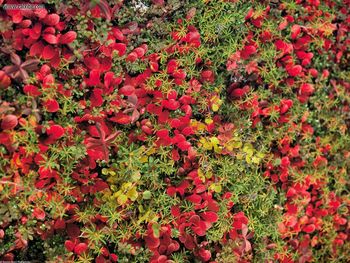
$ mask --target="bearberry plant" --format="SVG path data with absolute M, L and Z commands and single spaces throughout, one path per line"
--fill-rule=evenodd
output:
M 349 198 L 350 146 L 350 0 L 250 0 L 83 0 L 79 1 L 37 0 L 0 0 L 0 261 L 70 262 L 141 262 L 164 263 L 207 262 L 215 263 L 280 262 L 348 262 L 350 253 L 350 203 Z

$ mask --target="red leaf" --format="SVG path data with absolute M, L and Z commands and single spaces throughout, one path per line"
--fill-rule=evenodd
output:
M 43 59 L 48 59 L 48 60 L 52 59 L 55 55 L 55 49 L 50 45 L 46 45 L 48 46 L 45 46 L 42 52 L 42 55 Z
M 177 62 L 175 59 L 172 59 L 168 62 L 167 67 L 167 72 L 168 74 L 172 74 L 177 68 L 178 67 Z
M 313 57 L 314 56 L 312 52 L 306 53 L 308 52 L 302 51 L 297 51 L 296 54 L 299 59 L 306 60 L 304 59 L 309 60 L 311 60 Z
M 132 51 L 136 53 L 138 58 L 142 58 L 145 54 L 146 53 L 146 49 L 142 48 L 143 47 L 138 47 L 136 48 Z
M 61 138 L 64 134 L 65 132 L 64 128 L 59 125 L 53 125 L 49 127 L 46 132 L 47 132 L 47 133 L 50 137 L 52 139 L 57 139 Z
M 121 124 L 129 124 L 131 122 L 131 118 L 130 116 L 125 114 L 121 112 L 118 112 L 115 117 L 110 118 L 111 121 Z
M 44 44 L 40 41 L 35 43 L 30 47 L 30 56 L 39 56 L 41 55 L 44 48 Z
M 108 71 L 110 70 L 112 66 L 112 62 L 111 58 L 108 57 L 104 57 L 100 59 L 101 65 L 100 70 L 104 72 L 104 71 Z
M 218 215 L 216 213 L 208 211 L 209 212 L 204 212 L 200 214 L 203 219 L 207 222 L 213 223 L 217 221 L 218 219 Z
M 294 196 L 296 193 L 296 192 L 295 188 L 291 187 L 290 187 L 287 192 L 286 195 L 287 198 Z
M 99 69 L 100 67 L 100 63 L 97 58 L 93 57 L 85 57 L 84 60 L 84 64 L 91 70 L 95 69 Z
M 42 25 L 43 24 L 37 23 L 33 26 L 33 28 L 29 30 L 29 36 L 31 40 L 35 40 L 39 39 L 41 35 Z
M 104 189 L 108 189 L 109 187 L 109 185 L 105 182 L 101 181 L 97 181 L 93 187 L 93 193 L 103 191 Z
M 243 212 L 239 212 L 234 215 L 234 220 L 233 227 L 237 229 L 242 229 L 242 227 L 243 225 L 247 225 L 248 221 L 248 219 L 244 214 Z
M 35 183 L 35 187 L 39 189 L 40 189 L 44 188 L 47 184 L 48 182 L 49 184 L 49 180 L 47 179 L 43 180 L 40 180 Z
M 179 217 L 181 215 L 181 211 L 179 207 L 177 206 L 172 206 L 171 209 L 171 214 L 175 217 Z
M 306 225 L 305 228 L 304 226 L 302 230 L 307 233 L 311 233 L 315 231 L 316 228 L 314 224 L 308 224 L 310 225 Z
M 302 71 L 302 66 L 298 65 L 292 65 L 294 66 L 286 67 L 286 69 L 287 71 L 290 76 L 294 77 L 300 75 L 300 74 Z
M 202 200 L 201 196 L 196 194 L 193 194 L 185 198 L 187 199 L 187 200 L 195 204 L 200 204 Z
M 120 89 L 119 89 L 118 93 L 126 96 L 130 96 L 135 92 L 135 88 L 132 86 L 130 85 L 126 85 L 124 86 Z
M 205 222 L 203 221 L 199 221 L 195 223 L 194 223 L 191 228 L 192 228 L 192 229 L 195 233 L 196 234 L 199 236 L 205 236 L 206 234 L 207 226 Z
M 231 97 L 238 99 L 243 98 L 245 94 L 246 95 L 250 90 L 250 88 L 247 84 L 245 87 L 241 88 L 232 89 L 231 93 L 230 94 Z
M 288 25 L 288 21 L 285 19 L 279 24 L 278 29 L 280 31 L 284 30 Z
M 100 71 L 95 69 L 94 69 L 92 70 L 91 70 L 89 75 L 89 79 L 86 79 L 85 81 L 88 86 L 95 86 L 100 84 Z
M 249 46 L 245 46 L 241 52 L 241 58 L 244 59 L 248 59 L 252 54 L 256 53 L 256 49 L 255 46 L 251 45 L 247 45 Z
M 33 215 L 36 219 L 40 220 L 44 220 L 45 218 L 45 212 L 41 209 L 37 207 L 35 209 L 34 207 Z
M 58 50 L 55 50 L 55 54 L 54 56 L 50 61 L 50 65 L 54 68 L 58 68 L 58 67 L 60 64 L 61 59 L 60 58 Z
M 178 95 L 176 91 L 177 90 L 170 90 L 167 95 L 167 99 L 176 99 Z
M 182 151 L 186 151 L 189 150 L 190 146 L 191 148 L 191 143 L 187 141 L 184 141 L 177 143 L 177 147 Z
M 88 247 L 86 243 L 80 243 L 76 245 L 74 249 L 74 253 L 77 253 L 75 254 L 80 255 L 86 251 L 87 251 Z
M 61 219 L 57 219 L 55 222 L 54 227 L 54 229 L 65 229 L 66 225 L 65 220 Z
M 209 70 L 205 70 L 201 72 L 201 80 L 202 84 L 204 82 L 208 82 L 213 83 L 215 79 L 215 77 L 213 71 Z
M 134 52 L 132 52 L 127 56 L 126 61 L 131 62 L 135 62 L 138 58 L 138 57 L 137 53 L 133 51 Z
M 126 45 L 123 43 L 115 43 L 113 46 L 114 49 L 118 51 L 118 55 L 121 56 L 123 56 L 125 54 L 126 50 Z
M 54 99 L 49 99 L 43 103 L 44 106 L 48 112 L 57 112 L 59 110 L 59 106 L 58 102 Z
M 75 246 L 75 242 L 74 244 L 71 240 L 66 240 L 65 242 L 65 246 L 68 251 L 73 252 Z
M 103 0 L 99 0 L 97 3 L 98 8 L 99 6 L 100 11 L 108 21 L 111 20 L 112 14 L 111 8 L 110 7 L 107 1 Z
M 60 19 L 59 15 L 55 14 L 51 14 L 47 15 L 43 20 L 43 23 L 49 26 L 54 26 L 58 24 Z
M 289 99 L 282 99 L 280 105 L 280 114 L 283 114 L 287 112 L 292 106 L 293 105 L 293 101 Z
M 0 70 L 0 88 L 7 88 L 11 83 L 11 81 L 9 77 L 4 71 Z
M 51 34 L 44 34 L 43 37 L 44 40 L 50 44 L 57 44 L 58 42 L 58 40 L 56 36 Z
M 140 116 L 140 112 L 136 109 L 134 109 L 132 113 L 131 120 L 132 124 L 133 123 L 138 120 Z
M 152 232 L 152 234 L 149 235 L 145 237 L 145 241 L 147 246 L 150 250 L 153 250 L 157 248 L 158 246 L 159 248 L 160 242 L 159 238 L 154 237 Z
M 176 193 L 177 192 L 175 187 L 171 186 L 169 187 L 168 187 L 166 191 L 169 196 L 174 196 Z
M 118 256 L 116 254 L 112 253 L 109 255 L 111 260 L 113 261 L 111 262 L 117 262 L 118 258 Z
M 112 31 L 115 38 L 120 41 L 124 41 L 125 38 L 122 32 L 117 28 L 113 28 Z
M 152 2 L 154 5 L 163 6 L 165 2 L 163 1 L 165 0 L 152 0 Z
M 113 72 L 107 72 L 104 77 L 104 84 L 107 89 L 108 89 L 114 85 L 116 81 L 114 77 L 115 77 Z
M 314 92 L 314 88 L 312 84 L 304 83 L 300 86 L 299 93 L 302 95 L 310 95 Z
M 201 248 L 198 253 L 199 253 L 199 254 L 203 261 L 209 261 L 211 257 L 211 253 L 210 251 L 203 248 Z
M 1 128 L 4 130 L 9 130 L 13 129 L 17 126 L 18 122 L 18 120 L 16 116 L 11 114 L 7 115 L 3 118 L 3 119 L 1 123 Z
M 64 34 L 65 35 L 60 36 L 59 42 L 61 43 L 59 44 L 67 44 L 71 43 L 76 39 L 77 35 L 77 33 L 73 31 L 70 31 Z
M 164 100 L 162 103 L 163 106 L 168 109 L 172 110 L 176 110 L 180 107 L 180 103 L 177 101 L 173 99 L 169 99 L 171 100 Z
M 34 12 L 37 17 L 41 19 L 45 18 L 45 17 L 48 13 L 48 12 L 45 7 L 43 8 L 34 9 Z
M 187 75 L 185 71 L 183 69 L 179 69 L 175 71 L 174 71 L 172 75 L 174 78 L 177 78 L 181 80 L 185 79 Z
M 282 51 L 282 55 L 288 54 L 292 52 L 293 50 L 293 45 L 291 44 L 289 44 L 281 40 L 277 40 L 275 43 L 275 46 L 277 50 Z
M 156 136 L 162 139 L 165 139 L 169 137 L 169 131 L 166 129 L 162 129 L 156 132 Z
M 102 106 L 102 105 L 104 101 L 102 95 L 103 92 L 102 89 L 95 88 L 93 91 L 92 95 L 90 97 L 91 107 L 98 107 Z
M 77 238 L 80 234 L 80 229 L 76 224 L 70 223 L 71 224 L 67 224 L 67 228 L 66 229 L 67 233 L 70 238 Z
M 171 153 L 172 154 L 172 158 L 174 161 L 178 161 L 180 158 L 179 152 L 175 149 L 173 149 Z
M 294 24 L 291 29 L 291 39 L 296 39 L 300 33 L 301 31 L 301 27 L 298 25 Z

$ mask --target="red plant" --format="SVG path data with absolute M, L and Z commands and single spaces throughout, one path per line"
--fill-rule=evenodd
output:
M 109 160 L 109 148 L 111 144 L 115 139 L 121 132 L 117 131 L 111 134 L 108 134 L 108 129 L 99 122 L 97 122 L 95 127 L 98 133 L 98 136 L 93 136 L 99 138 L 94 138 L 92 137 L 86 138 L 84 142 L 87 148 L 89 156 L 90 155 L 96 155 L 101 157 L 101 159 L 105 160 L 107 163 Z

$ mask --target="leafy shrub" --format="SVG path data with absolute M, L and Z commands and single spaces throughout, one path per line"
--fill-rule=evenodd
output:
M 0 0 L 0 30 L 1 36 L 0 49 L 0 259 L 6 261 L 20 260 L 70 262 L 347 262 L 349 233 L 349 90 L 349 1 L 272 1 L 206 0 L 202 1 L 154 0 L 36 1 L 37 5 L 28 3 L 29 9 L 11 0 Z

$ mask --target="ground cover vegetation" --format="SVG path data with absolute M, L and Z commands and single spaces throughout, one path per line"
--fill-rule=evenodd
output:
M 273 0 L 269 1 L 217 0 L 131 0 L 32 1 L 39 6 L 28 8 L 14 8 L 24 1 L 0 0 L 0 261 L 28 260 L 35 262 L 141 262 L 164 263 L 207 262 L 227 263 L 242 262 L 348 262 L 350 253 L 349 238 L 350 105 L 350 7 L 349 0 Z

